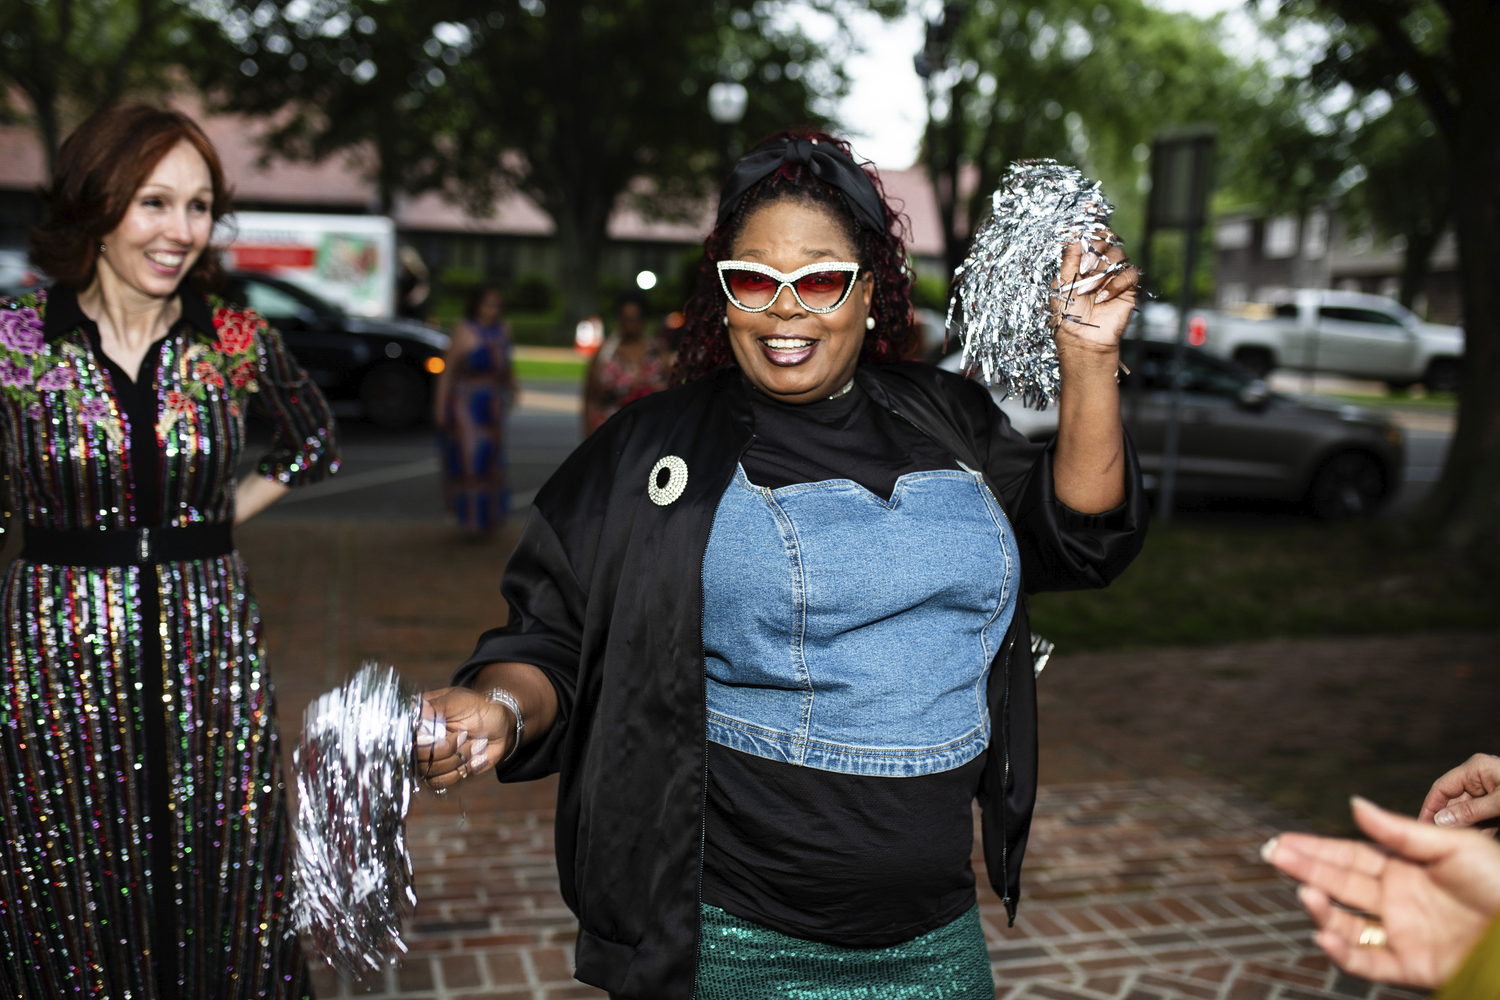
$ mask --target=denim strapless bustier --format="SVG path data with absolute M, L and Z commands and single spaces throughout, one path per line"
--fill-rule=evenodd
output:
M 957 768 L 986 750 L 991 730 L 985 691 L 989 668 L 1011 623 L 1017 598 L 1019 557 L 1009 523 L 979 474 L 955 469 L 901 475 L 889 502 L 848 479 L 795 485 L 772 490 L 753 485 L 741 469 L 720 500 L 703 563 L 708 739 L 745 753 L 834 772 L 895 777 L 923 775 Z

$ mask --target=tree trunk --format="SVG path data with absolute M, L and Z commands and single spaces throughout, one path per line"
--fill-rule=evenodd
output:
M 546 206 L 557 227 L 556 235 L 559 252 L 565 323 L 569 329 L 580 320 L 601 311 L 599 297 L 601 264 L 607 238 L 608 208 L 613 202 L 612 193 L 575 191 L 554 199 Z
M 1493 251 L 1500 239 L 1500 199 L 1493 186 L 1500 173 L 1500 133 L 1493 125 L 1500 117 L 1500 84 L 1481 63 L 1464 68 L 1464 100 L 1456 110 L 1451 139 L 1455 204 L 1463 208 L 1455 213 L 1466 342 L 1457 426 L 1441 476 L 1418 516 L 1448 549 L 1479 554 L 1490 563 L 1489 569 L 1500 568 L 1500 412 L 1500 256 Z M 1500 12 L 1489 14 L 1489 32 L 1471 30 L 1479 25 L 1455 24 L 1455 63 L 1462 67 L 1464 58 L 1481 56 L 1462 39 L 1495 38 Z
M 1430 258 L 1442 233 L 1427 230 L 1406 232 L 1406 246 L 1400 278 L 1399 303 L 1411 310 L 1417 298 L 1423 291 L 1430 271 Z

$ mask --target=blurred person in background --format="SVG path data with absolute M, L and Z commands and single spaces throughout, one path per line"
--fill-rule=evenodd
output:
M 1500 996 L 1500 846 L 1475 824 L 1493 824 L 1500 812 L 1500 757 L 1477 755 L 1436 781 L 1417 820 L 1400 817 L 1356 796 L 1352 804 L 1354 820 L 1376 844 L 1290 833 L 1275 837 L 1262 848 L 1263 859 L 1303 884 L 1297 893 L 1319 929 L 1315 940 L 1342 970 L 1368 979 L 1438 990 L 1437 1000 L 1492 1000 Z
M 588 436 L 628 403 L 666 388 L 671 368 L 670 353 L 660 339 L 647 334 L 647 299 L 639 293 L 629 292 L 621 296 L 618 304 L 616 325 L 591 360 L 585 375 L 583 429 L 584 436 Z
M 439 431 L 446 506 L 469 536 L 482 537 L 504 522 L 510 511 L 506 441 L 508 416 L 518 395 L 512 360 L 513 347 L 509 329 L 503 318 L 503 293 L 497 285 L 485 284 L 471 292 L 462 319 L 453 330 L 443 369 L 437 380 L 434 399 L 433 420 Z
M 498 765 L 502 781 L 534 780 L 559 771 L 556 843 L 562 895 L 579 918 L 577 978 L 635 1000 L 754 1000 L 860 996 L 993 1000 L 995 991 L 970 861 L 977 796 L 990 881 L 1014 918 L 1037 783 L 1036 690 L 1025 593 L 1107 585 L 1139 552 L 1147 521 L 1138 468 L 1119 420 L 1118 344 L 1134 305 L 1135 269 L 1124 268 L 1057 325 L 1063 413 L 1055 442 L 1035 445 L 1014 430 L 981 384 L 908 358 L 913 340 L 903 221 L 882 194 L 878 175 L 829 134 L 795 131 L 766 142 L 741 159 L 724 185 L 678 359 L 680 385 L 626 406 L 577 449 L 539 493 L 502 583 L 511 623 L 487 633 L 451 688 L 429 692 L 418 742 L 422 771 L 437 789 Z M 1063 280 L 1106 269 L 1124 253 L 1104 244 L 1065 250 Z
M 9 997 L 298 998 L 311 995 L 307 969 L 289 918 L 291 851 L 274 703 L 256 605 L 230 530 L 299 486 L 323 479 L 338 468 L 334 420 L 320 392 L 260 316 L 209 295 L 223 277 L 209 234 L 230 207 L 220 159 L 198 126 L 181 113 L 136 105 L 102 110 L 78 128 L 60 148 L 42 223 L 32 234 L 32 259 L 57 281 L 51 289 L 0 302 L 0 443 L 9 512 L 24 524 L 24 550 L 6 573 L 0 605 L 0 769 L 3 890 L 0 895 L 0 992 Z M 253 473 L 235 485 L 251 403 L 272 419 L 275 435 Z
M 427 320 L 431 289 L 430 271 L 415 247 L 403 243 L 398 250 L 399 270 L 397 280 L 397 312 L 399 316 L 423 322 Z

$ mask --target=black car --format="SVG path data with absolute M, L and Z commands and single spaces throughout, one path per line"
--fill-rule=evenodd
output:
M 443 369 L 450 338 L 415 321 L 370 319 L 348 315 L 338 307 L 289 282 L 257 273 L 237 272 L 230 275 L 227 299 L 254 309 L 280 331 L 290 351 L 330 399 L 360 400 L 370 421 L 389 428 L 406 427 L 427 417 L 435 378 Z
M 1291 397 L 1270 392 L 1263 381 L 1233 362 L 1188 347 L 1183 374 L 1176 490 L 1182 495 L 1231 499 L 1266 499 L 1298 501 L 1319 518 L 1333 519 L 1372 512 L 1393 494 L 1400 483 L 1404 462 L 1403 434 L 1383 412 L 1319 397 Z M 1173 345 L 1157 341 L 1125 341 L 1121 357 L 1132 373 L 1121 378 L 1122 414 L 1137 447 L 1147 490 L 1158 488 L 1169 409 Z M 1057 406 L 1038 412 L 992 389 L 992 394 L 1017 429 L 1036 442 L 1050 439 L 1057 432 Z M 960 355 L 954 354 L 939 363 L 950 370 L 960 370 Z

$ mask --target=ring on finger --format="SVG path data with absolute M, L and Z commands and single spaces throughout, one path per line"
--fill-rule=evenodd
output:
M 1383 949 L 1387 947 L 1388 941 L 1388 935 L 1386 929 L 1380 924 L 1370 923 L 1365 925 L 1361 931 L 1357 942 L 1359 947 L 1369 949 Z
M 466 761 L 459 764 L 456 773 L 459 775 L 460 779 L 467 779 L 470 775 L 470 770 L 468 762 Z

